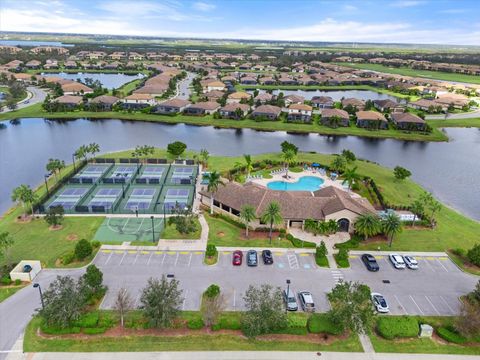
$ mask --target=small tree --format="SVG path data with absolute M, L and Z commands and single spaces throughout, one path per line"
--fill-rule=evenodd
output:
M 362 333 L 371 328 L 374 320 L 375 313 L 374 313 L 370 297 L 371 292 L 368 286 L 355 282 L 339 282 L 327 296 L 330 302 L 332 308 L 327 314 L 333 322 L 339 325 L 344 329 L 348 329 L 356 333 Z
M 246 310 L 242 315 L 242 328 L 245 335 L 251 339 L 259 335 L 282 329 L 287 326 L 287 316 L 285 311 L 280 288 L 275 288 L 268 284 L 264 284 L 259 287 L 250 285 L 245 294 L 244 298 Z
M 346 159 L 348 163 L 352 163 L 356 161 L 356 157 L 354 153 L 350 150 L 346 149 L 343 149 L 341 155 Z
M 374 236 L 382 232 L 382 224 L 379 217 L 375 214 L 371 213 L 367 213 L 361 215 L 357 217 L 354 224 L 355 232 L 363 236 L 364 240 L 368 239 L 369 237 Z
M 176 141 L 167 145 L 167 152 L 173 156 L 173 157 L 177 158 L 181 156 L 183 154 L 187 147 L 187 145 L 182 142 L 178 141 Z
M 201 310 L 202 314 L 203 320 L 206 326 L 210 326 L 215 325 L 217 321 L 219 316 L 224 309 L 226 305 L 225 300 L 223 294 L 221 294 L 219 286 L 215 284 L 211 284 L 204 293 Z
M 14 243 L 14 240 L 9 233 L 10 232 L 4 232 L 0 233 L 0 259 L 4 257 L 6 261 L 5 261 L 8 266 L 10 263 L 10 250 Z
M 418 199 L 414 201 L 410 207 L 410 208 L 414 215 L 412 223 L 412 227 L 414 227 L 418 216 L 423 214 L 425 209 L 424 206 L 423 202 L 419 199 Z
M 90 256 L 93 250 L 91 243 L 87 240 L 86 239 L 82 239 L 77 242 L 77 243 L 74 250 L 75 256 L 78 260 L 83 260 L 89 256 Z
M 33 190 L 28 185 L 24 185 L 22 184 L 13 190 L 12 195 L 11 197 L 13 201 L 21 203 L 22 207 L 24 211 L 23 215 L 23 219 L 27 217 L 27 207 L 26 209 L 27 204 L 30 204 L 30 206 L 32 214 L 33 214 L 33 205 L 37 198 L 37 197 Z
M 179 283 L 176 279 L 168 280 L 163 274 L 160 280 L 152 278 L 149 279 L 146 287 L 142 290 L 142 294 L 140 298 L 144 315 L 149 321 L 151 325 L 157 328 L 163 328 L 168 327 L 171 323 L 178 315 L 180 306 L 183 301 L 182 294 L 182 290 L 179 289 Z
M 411 172 L 409 170 L 399 166 L 396 166 L 394 169 L 394 174 L 395 178 L 399 180 L 403 180 L 411 176 Z
M 346 169 L 343 175 L 344 179 L 344 183 L 346 182 L 348 185 L 348 190 L 350 191 L 352 187 L 353 184 L 358 182 L 359 180 L 360 182 L 360 175 L 356 172 L 357 170 L 357 166 L 354 167 L 349 169 Z
M 115 302 L 114 307 L 115 309 L 118 313 L 120 318 L 121 326 L 124 327 L 124 317 L 127 312 L 133 308 L 133 302 L 132 298 L 130 294 L 126 288 L 120 288 L 118 292 L 117 293 Z
M 205 255 L 208 257 L 213 257 L 217 255 L 217 250 L 215 245 L 213 244 L 207 244 L 206 251 Z
M 70 326 L 72 322 L 79 319 L 86 304 L 86 300 L 81 285 L 69 276 L 57 276 L 56 280 L 52 282 L 47 290 L 43 292 L 44 307 L 38 312 L 45 320 L 47 324 L 62 327 L 62 328 Z
M 204 175 L 204 178 L 208 181 L 207 190 L 207 191 L 211 193 L 211 197 L 210 214 L 213 215 L 214 199 L 215 196 L 218 190 L 219 186 L 224 185 L 224 183 L 221 179 L 221 178 L 220 174 L 216 171 L 212 171 L 211 173 Z
M 281 149 L 283 153 L 289 150 L 291 150 L 297 155 L 299 148 L 295 145 L 294 144 L 287 141 L 283 141 L 281 144 Z
M 480 266 L 480 244 L 477 244 L 467 252 L 467 257 L 470 262 L 475 265 Z
M 333 159 L 330 164 L 330 168 L 336 172 L 339 173 L 344 171 L 346 167 L 347 163 L 345 157 L 338 155 L 336 155 Z
M 273 201 L 268 204 L 261 217 L 262 222 L 269 224 L 269 234 L 270 244 L 272 241 L 273 224 L 279 224 L 283 223 L 283 219 L 281 215 L 281 213 L 280 204 L 274 201 Z
M 250 237 L 249 236 L 249 226 L 250 222 L 254 220 L 256 218 L 255 209 L 253 206 L 247 204 L 242 207 L 240 211 L 240 217 L 245 224 L 246 232 L 246 238 Z
M 44 218 L 48 225 L 49 225 L 53 228 L 56 228 L 61 225 L 64 219 L 64 210 L 63 206 L 59 205 L 59 206 L 50 207 L 46 213 Z
M 394 236 L 402 232 L 402 224 L 399 216 L 394 213 L 389 213 L 386 217 L 382 219 L 383 232 L 384 232 L 387 237 L 389 241 L 389 247 L 391 247 L 393 240 Z
M 82 277 L 82 281 L 87 298 L 94 297 L 99 294 L 103 294 L 106 290 L 103 284 L 103 274 L 98 267 L 92 264 L 88 266 L 85 273 Z

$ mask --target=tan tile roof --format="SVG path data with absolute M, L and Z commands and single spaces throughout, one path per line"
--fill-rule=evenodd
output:
M 248 111 L 250 108 L 251 107 L 247 104 L 233 103 L 229 103 L 231 104 L 227 104 L 219 110 L 224 111 L 233 112 L 237 109 L 239 109 L 244 112 Z
M 82 97 L 80 96 L 66 95 L 63 95 L 53 100 L 61 104 L 75 104 L 77 105 L 81 103 L 82 101 Z
M 91 102 L 92 103 L 110 104 L 112 105 L 119 101 L 119 98 L 114 96 L 105 95 L 101 95 L 92 99 Z
M 250 98 L 252 95 L 246 92 L 239 91 L 229 94 L 228 97 L 230 99 L 250 99 Z
M 394 121 L 398 123 L 425 123 L 425 120 L 414 114 L 410 113 L 394 113 L 390 115 Z
M 380 113 L 375 111 L 357 111 L 356 114 L 358 120 L 372 120 L 383 121 L 387 121 L 383 114 Z
M 324 118 L 330 118 L 334 116 L 337 116 L 343 119 L 349 119 L 349 115 L 345 110 L 337 109 L 323 109 L 321 113 L 321 116 Z

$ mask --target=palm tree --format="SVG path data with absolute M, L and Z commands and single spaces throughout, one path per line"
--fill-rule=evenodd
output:
M 345 158 L 342 156 L 338 155 L 334 157 L 330 164 L 330 168 L 338 173 L 341 172 L 343 172 L 346 166 L 347 162 Z
M 246 238 L 250 237 L 249 236 L 249 223 L 255 219 L 256 218 L 255 209 L 253 206 L 247 204 L 242 207 L 240 213 L 240 217 L 245 224 L 246 226 Z
M 33 191 L 28 185 L 24 185 L 22 184 L 13 190 L 12 195 L 11 197 L 13 201 L 21 203 L 22 207 L 24 211 L 23 216 L 25 219 L 27 215 L 26 204 L 29 203 L 31 207 L 32 213 L 33 215 L 33 204 L 35 201 L 37 197 L 35 193 Z
M 91 153 L 94 158 L 96 153 L 100 152 L 100 148 L 99 144 L 95 143 L 90 143 L 88 146 L 88 152 Z
M 272 237 L 273 225 L 276 224 L 280 224 L 284 221 L 281 215 L 281 211 L 279 203 L 273 201 L 268 204 L 268 205 L 263 213 L 261 217 L 262 222 L 266 223 L 270 225 L 269 233 L 270 245 L 272 241 Z
M 75 152 L 75 157 L 78 159 L 84 158 L 85 161 L 88 161 L 87 156 L 89 152 L 88 146 L 86 145 L 81 145 Z
M 343 183 L 348 183 L 348 190 L 350 191 L 354 182 L 356 182 L 360 180 L 360 175 L 356 172 L 357 168 L 357 166 L 354 167 L 350 169 L 346 169 L 343 175 L 344 179 Z
M 253 165 L 251 155 L 247 154 L 245 154 L 243 155 L 245 162 L 245 169 L 247 173 L 247 178 L 253 170 Z
M 282 153 L 282 158 L 285 163 L 285 166 L 287 170 L 286 174 L 286 178 L 288 178 L 288 167 L 292 164 L 296 162 L 296 155 L 293 149 L 288 149 Z
M 436 200 L 434 198 L 430 204 L 429 203 L 429 208 L 431 212 L 431 223 L 432 227 L 434 226 L 435 222 L 435 213 L 441 210 L 442 208 L 442 204 Z
M 211 193 L 211 199 L 210 214 L 213 215 L 214 197 L 217 192 L 220 185 L 224 185 L 220 175 L 217 171 L 213 171 L 208 174 L 203 175 L 208 182 L 207 191 Z
M 201 149 L 200 151 L 200 155 L 199 157 L 203 167 L 206 168 L 208 168 L 208 161 L 210 156 L 209 152 L 205 149 Z
M 379 217 L 372 213 L 366 213 L 358 216 L 354 224 L 355 231 L 364 237 L 364 240 L 366 240 L 370 237 L 379 234 L 382 230 L 382 224 Z
M 399 216 L 392 212 L 393 213 L 390 213 L 382 220 L 383 230 L 389 241 L 389 247 L 391 247 L 393 240 L 394 236 L 402 232 L 402 224 Z
M 423 214 L 424 210 L 424 206 L 423 202 L 419 199 L 418 199 L 414 201 L 410 207 L 410 209 L 413 213 L 414 215 L 412 223 L 412 227 L 414 227 L 417 219 L 417 214 Z

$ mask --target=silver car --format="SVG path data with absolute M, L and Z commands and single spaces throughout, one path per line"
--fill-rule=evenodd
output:
M 307 291 L 303 291 L 298 293 L 298 296 L 300 304 L 304 312 L 315 312 L 315 303 L 314 305 L 313 297 L 311 293 Z
M 409 269 L 416 270 L 418 269 L 418 261 L 412 256 L 406 255 L 408 256 L 403 256 L 404 261 L 406 265 Z
M 287 290 L 286 288 L 283 292 L 285 304 L 288 311 L 296 311 L 298 310 L 298 306 L 295 295 L 294 291 L 290 288 L 287 294 Z
M 405 269 L 406 267 L 403 257 L 397 254 L 390 254 L 389 257 L 389 259 L 393 266 L 397 269 Z

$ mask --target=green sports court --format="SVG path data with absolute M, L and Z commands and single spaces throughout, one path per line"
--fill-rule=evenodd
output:
M 94 239 L 103 243 L 120 244 L 124 242 L 158 242 L 161 234 L 164 228 L 164 219 L 160 217 L 152 219 L 149 217 L 111 217 L 106 218 L 95 234 Z

